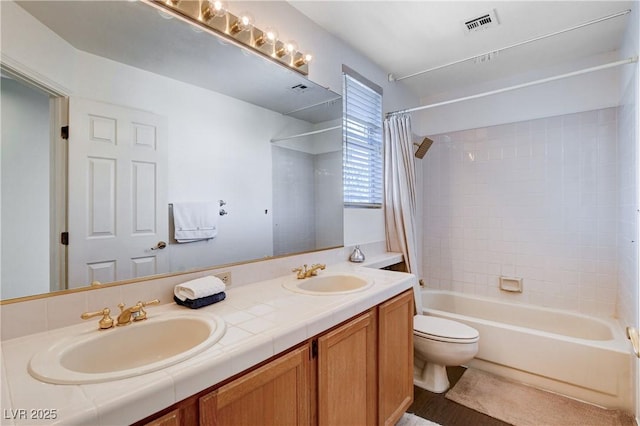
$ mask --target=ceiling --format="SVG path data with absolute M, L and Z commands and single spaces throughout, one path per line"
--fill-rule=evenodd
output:
M 431 68 L 501 49 L 510 45 L 568 28 L 631 8 L 632 1 L 334 1 L 289 1 L 291 5 L 322 27 L 368 57 L 396 79 Z M 551 68 L 618 50 L 630 14 L 622 16 L 521 46 L 501 51 L 489 61 L 468 60 L 460 64 L 402 80 L 422 98 L 455 90 L 463 86 L 470 86 L 510 77 L 534 69 Z M 468 33 L 464 22 L 495 10 L 499 25 Z
M 451 93 L 461 96 L 465 89 L 484 84 L 484 90 L 504 86 L 504 79 L 531 80 L 531 70 L 538 70 L 540 78 L 557 74 L 554 70 L 562 66 L 563 72 L 584 68 L 585 58 L 593 58 L 589 64 L 606 61 L 598 56 L 619 49 L 629 14 L 510 49 L 500 50 L 510 45 L 562 30 L 632 8 L 633 1 L 370 1 L 362 0 L 322 1 L 290 0 L 290 4 L 319 25 L 368 57 L 386 72 L 399 79 L 421 98 L 431 99 L 446 98 Z M 78 49 L 224 93 L 281 112 L 335 98 L 335 94 L 313 87 L 292 97 L 290 87 L 309 81 L 296 73 L 285 70 L 224 43 L 210 43 L 210 35 L 189 30 L 181 21 L 165 19 L 140 2 L 88 1 L 20 1 L 19 4 Z M 499 24 L 476 32 L 468 33 L 463 22 L 494 11 Z M 500 49 L 499 54 L 488 61 L 471 60 L 406 79 L 402 77 L 466 58 L 471 58 Z M 277 67 L 283 70 L 275 75 L 268 74 Z M 146 47 L 141 55 L 139 42 Z

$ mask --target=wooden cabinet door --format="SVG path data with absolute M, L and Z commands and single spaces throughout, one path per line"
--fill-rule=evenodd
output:
M 208 426 L 219 425 L 249 426 L 260 425 L 306 425 L 310 424 L 309 348 L 306 346 L 292 351 L 269 363 L 200 398 L 200 424 Z
M 376 363 L 376 311 L 372 310 L 318 338 L 318 375 L 317 379 L 318 405 L 318 425 L 323 426 L 335 426 L 372 425 L 376 423 L 376 388 L 377 384 Z
M 180 407 L 163 416 L 149 422 L 144 425 L 146 426 L 182 426 L 182 413 Z
M 385 302 L 378 307 L 378 389 L 378 424 L 383 425 L 394 425 L 400 418 L 413 401 L 413 321 L 414 311 L 413 290 L 410 290 Z

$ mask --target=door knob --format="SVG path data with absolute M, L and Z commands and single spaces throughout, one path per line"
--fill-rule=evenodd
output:
M 151 250 L 160 250 L 164 249 L 167 245 L 166 242 L 162 241 L 159 241 L 156 246 L 151 248 Z

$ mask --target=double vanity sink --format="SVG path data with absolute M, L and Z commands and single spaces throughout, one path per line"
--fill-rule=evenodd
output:
M 194 311 L 166 301 L 172 298 L 174 282 L 150 285 L 147 295 L 160 298 L 164 303 L 147 311 L 148 319 L 99 331 L 98 317 L 82 323 L 2 341 L 3 364 L 1 377 L 2 405 L 5 411 L 20 413 L 23 407 L 44 408 L 55 407 L 58 420 L 39 423 L 87 424 L 104 425 L 133 423 L 246 371 L 307 341 L 411 288 L 416 278 L 410 275 L 375 269 L 384 265 L 376 264 L 366 267 L 345 262 L 332 265 L 311 278 L 299 279 L 294 274 L 228 287 L 226 300 Z M 31 424 L 29 419 L 14 418 L 7 425 Z M 383 262 L 397 263 L 396 254 L 382 258 Z M 113 304 L 130 297 L 123 291 Z
M 155 314 L 147 320 L 105 330 L 93 330 L 66 337 L 34 355 L 28 365 L 29 373 L 35 378 L 46 383 L 59 384 L 80 384 L 99 383 L 136 376 L 159 370 L 193 357 L 214 345 L 224 336 L 226 329 L 225 321 L 217 315 L 207 312 L 193 312 L 189 311 Z M 328 274 L 315 276 L 305 279 L 285 279 L 282 287 L 293 292 L 312 295 L 340 295 L 363 291 L 373 286 L 373 279 L 351 274 Z

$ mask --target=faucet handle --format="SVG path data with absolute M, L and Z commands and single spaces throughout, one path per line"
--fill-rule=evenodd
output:
M 317 276 L 318 274 L 318 269 L 323 270 L 327 267 L 326 266 L 325 264 L 313 264 L 311 267 L 310 271 L 310 275 L 313 276 Z
M 111 328 L 114 326 L 114 322 L 110 315 L 110 308 L 105 308 L 99 311 L 93 312 L 86 312 L 81 314 L 81 319 L 86 320 L 98 316 L 103 315 L 99 323 L 99 330 L 103 330 Z
M 150 305 L 155 305 L 160 303 L 159 299 L 153 299 L 153 300 L 146 302 L 139 301 L 136 305 L 139 308 L 137 313 L 133 316 L 133 321 L 141 321 L 146 319 L 147 317 L 147 312 L 143 308 Z
M 292 269 L 292 272 L 296 272 L 297 274 L 297 278 L 299 279 L 303 279 L 306 277 L 307 269 L 308 264 L 305 264 L 301 267 L 300 267 Z

